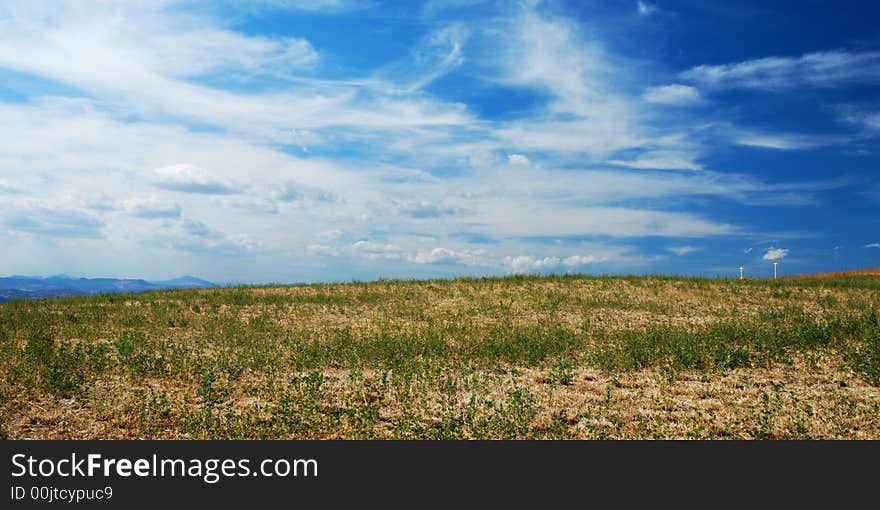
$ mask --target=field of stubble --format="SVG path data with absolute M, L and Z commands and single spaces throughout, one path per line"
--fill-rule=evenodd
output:
M 880 276 L 865 275 L 775 281 L 744 281 L 667 277 L 521 277 L 172 291 L 0 303 L 0 438 L 304 438 L 430 439 L 487 438 L 547 439 L 638 438 L 880 438 Z

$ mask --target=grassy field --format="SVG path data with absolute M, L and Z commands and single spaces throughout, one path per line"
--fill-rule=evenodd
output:
M 673 277 L 521 277 L 172 291 L 0 303 L 0 438 L 658 438 L 880 438 L 880 275 L 846 275 L 804 279 L 743 281 Z

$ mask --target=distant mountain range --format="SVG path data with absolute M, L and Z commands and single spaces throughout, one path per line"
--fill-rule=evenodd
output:
M 94 294 L 120 292 L 136 292 L 150 290 L 199 288 L 216 287 L 214 283 L 189 276 L 163 281 L 148 281 L 140 279 L 86 278 L 75 278 L 64 275 L 44 277 L 13 276 L 0 278 L 0 302 L 16 299 L 29 299 L 64 296 L 89 295 Z

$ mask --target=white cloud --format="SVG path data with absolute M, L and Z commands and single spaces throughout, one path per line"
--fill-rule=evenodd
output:
M 233 268 L 211 258 L 206 240 L 186 242 L 187 233 L 171 228 L 159 246 L 178 248 L 201 258 L 191 266 L 211 278 L 230 279 L 229 273 L 262 280 L 285 281 L 337 277 L 327 268 L 323 274 L 307 264 L 315 254 L 302 249 L 294 259 L 272 255 L 297 249 L 305 238 L 319 245 L 335 245 L 333 239 L 369 240 L 375 231 L 383 231 L 390 240 L 376 244 L 394 244 L 401 249 L 367 252 L 344 246 L 358 256 L 349 267 L 358 269 L 357 260 L 407 262 L 426 249 L 423 245 L 411 246 L 394 237 L 395 233 L 414 232 L 431 235 L 446 249 L 462 252 L 480 247 L 452 242 L 461 233 L 498 239 L 487 262 L 486 270 L 507 270 L 502 257 L 535 252 L 515 240 L 537 236 L 606 236 L 621 240 L 634 236 L 701 237 L 741 235 L 741 228 L 699 214 L 653 209 L 650 205 L 690 197 L 723 197 L 745 203 L 813 193 L 817 189 L 791 184 L 771 185 L 733 174 L 720 174 L 709 171 L 667 174 L 592 170 L 587 166 L 561 169 L 549 164 L 542 168 L 494 164 L 480 170 L 439 178 L 424 170 L 372 164 L 369 160 L 351 166 L 314 157 L 304 159 L 236 136 L 213 132 L 193 132 L 173 125 L 120 121 L 82 101 L 40 101 L 22 104 L 0 104 L 0 175 L 25 193 L 3 196 L 8 208 L 25 208 L 25 200 L 57 201 L 72 193 L 76 201 L 69 206 L 97 222 L 77 239 L 109 239 L 101 249 L 118 254 L 106 267 L 127 275 L 141 270 L 125 261 L 136 261 L 153 235 L 151 223 L 112 213 L 127 201 L 153 196 L 157 201 L 182 204 L 182 216 L 208 224 L 228 242 L 212 242 L 227 254 L 253 253 Z M 165 267 L 172 277 L 178 271 L 173 251 L 151 252 L 151 257 L 139 263 L 146 267 Z M 171 187 L 220 191 L 240 191 L 236 194 L 186 193 L 155 185 L 163 182 Z M 0 261 L 12 269 L 22 265 L 8 252 Z M 46 173 L 11 173 L 11 169 L 30 167 L 40 168 Z M 243 234 L 266 250 L 247 250 Z M 571 253 L 543 253 L 538 258 L 571 256 Z M 392 267 L 390 263 L 367 274 L 377 276 Z M 324 193 L 335 196 L 333 203 L 317 199 Z M 35 247 L 41 255 L 50 258 L 51 249 Z M 96 199 L 110 195 L 115 198 L 97 204 Z M 51 233 L 52 228 L 21 227 Z M 180 167 L 168 162 L 188 162 Z M 289 194 L 294 201 L 280 201 Z
M 308 253 L 317 255 L 336 256 L 340 255 L 340 250 L 336 247 L 328 245 L 322 244 L 309 244 L 307 248 Z
M 399 201 L 396 205 L 401 214 L 410 217 L 420 219 L 434 219 L 455 214 L 457 213 L 456 208 L 442 205 L 444 204 L 428 201 Z
M 156 176 L 154 185 L 160 188 L 172 191 L 213 195 L 220 195 L 235 194 L 239 192 L 237 188 L 230 184 L 217 179 L 204 169 L 190 164 L 176 164 L 165 167 L 159 168 L 154 171 Z
M 470 266 L 489 265 L 487 260 L 485 259 L 486 251 L 480 248 L 474 249 L 455 250 L 440 247 L 425 251 L 420 251 L 410 258 L 411 261 L 418 264 L 460 264 Z
M 540 120 L 528 121 L 514 121 L 496 128 L 493 134 L 501 143 L 527 150 L 569 153 L 584 153 L 597 156 L 605 156 L 621 150 L 645 147 L 650 144 L 649 140 L 633 132 L 627 121 L 613 119 L 613 113 L 607 118 L 544 121 Z
M 49 201 L 29 199 L 12 207 L 6 203 L 0 210 L 0 225 L 14 231 L 28 234 L 61 238 L 100 238 L 104 236 L 105 221 L 98 216 L 68 203 L 57 203 Z
M 516 165 L 527 166 L 530 162 L 528 157 L 524 155 L 518 154 L 510 154 L 507 156 L 508 164 L 512 165 Z
M 638 0 L 636 3 L 638 13 L 642 16 L 647 16 L 653 14 L 657 10 L 656 6 L 648 3 L 641 0 Z
M 748 254 L 752 252 L 753 250 L 752 246 L 747 248 L 746 247 L 743 251 L 744 254 Z
M 508 256 L 504 258 L 503 263 L 512 273 L 519 274 L 549 269 L 559 266 L 561 260 L 557 257 L 553 257 L 535 258 L 531 256 L 522 255 L 514 257 Z
M 293 10 L 310 11 L 322 11 L 337 12 L 346 11 L 364 8 L 373 4 L 370 2 L 359 0 L 251 0 L 244 5 L 250 4 L 256 7 L 263 5 L 264 6 Z
M 588 254 L 586 255 L 572 255 L 562 258 L 556 256 L 538 257 L 527 255 L 522 255 L 514 257 L 508 256 L 503 259 L 502 263 L 511 272 L 515 274 L 520 274 L 538 271 L 549 271 L 561 267 L 573 268 L 588 265 L 605 262 L 609 260 L 608 256 Z
M 17 194 L 22 193 L 23 189 L 19 186 L 14 184 L 8 180 L 4 179 L 0 179 L 0 194 Z
M 486 201 L 473 205 L 478 217 L 482 219 L 482 224 L 473 224 L 471 231 L 488 235 L 497 235 L 500 231 L 509 236 L 524 237 L 546 236 L 551 237 L 597 235 L 615 237 L 649 236 L 680 237 L 701 237 L 736 234 L 735 226 L 705 221 L 691 214 L 622 207 L 577 207 L 562 205 L 550 206 L 517 204 L 506 201 Z M 460 219 L 452 218 L 451 223 L 464 226 L 471 222 L 465 217 Z
M 846 142 L 850 139 L 832 135 L 808 135 L 789 133 L 735 130 L 730 133 L 731 141 L 738 145 L 779 150 L 794 150 L 811 149 Z
M 587 265 L 606 261 L 609 259 L 604 256 L 598 256 L 590 254 L 591 255 L 574 255 L 563 258 L 562 263 L 567 266 L 573 267 Z
M 867 135 L 873 135 L 880 131 L 880 113 L 871 111 L 861 111 L 850 108 L 844 108 L 842 113 L 841 120 L 850 123 L 859 125 L 863 127 L 868 131 Z
M 862 121 L 863 124 L 871 129 L 876 130 L 880 130 L 880 113 L 871 113 L 863 116 Z
M 617 159 L 607 161 L 607 163 L 617 166 L 621 166 L 629 168 L 640 169 L 686 170 L 702 170 L 704 166 L 694 161 L 695 155 L 691 153 L 667 151 L 649 151 L 641 154 L 636 158 L 632 160 L 621 160 Z
M 387 65 L 376 73 L 382 79 L 395 84 L 402 90 L 413 92 L 424 88 L 436 80 L 449 73 L 464 63 L 464 46 L 469 34 L 462 24 L 450 24 L 436 31 L 432 32 L 410 50 L 409 58 Z
M 865 248 L 875 248 L 880 249 L 880 243 L 870 243 L 865 245 Z
M 100 3 L 33 1 L 27 9 L 0 6 L 0 33 L 4 33 L 4 43 L 0 49 L 0 67 L 24 72 L 69 85 L 99 97 L 120 112 L 151 118 L 173 118 L 222 128 L 228 131 L 284 143 L 296 143 L 295 133 L 334 126 L 358 130 L 393 129 L 464 124 L 470 118 L 460 104 L 446 104 L 420 94 L 401 94 L 400 88 L 377 80 L 308 82 L 300 76 L 302 68 L 315 64 L 318 55 L 306 40 L 249 36 L 229 30 L 216 19 L 199 15 L 179 16 L 168 2 L 118 3 L 111 9 Z M 248 93 L 204 85 L 195 78 L 211 78 L 222 83 L 253 80 L 262 76 L 278 78 L 289 84 L 282 89 Z
M 788 255 L 789 251 L 788 249 L 785 249 L 770 247 L 765 253 L 762 258 L 767 261 L 780 260 L 784 258 Z
M 337 229 L 331 229 L 321 232 L 319 235 L 322 239 L 335 240 L 339 239 L 345 235 L 344 231 Z
M 215 256 L 224 257 L 237 257 L 263 248 L 262 244 L 245 234 L 228 235 L 201 221 L 188 218 L 180 218 L 182 219 L 165 223 L 151 236 L 144 239 L 144 242 L 162 244 L 178 250 L 197 253 L 209 253 Z
M 153 197 L 147 198 L 136 198 L 128 199 L 124 201 L 123 207 L 127 214 L 135 217 L 148 219 L 171 218 L 178 218 L 181 214 L 181 208 L 179 204 Z
M 515 147 L 533 149 L 556 146 L 556 138 L 564 140 L 561 145 L 578 150 L 595 150 L 599 153 L 633 145 L 639 136 L 632 134 L 637 128 L 636 112 L 631 102 L 620 93 L 614 77 L 619 70 L 612 57 L 599 43 L 582 32 L 577 25 L 565 19 L 539 15 L 534 10 L 525 9 L 506 27 L 506 35 L 499 49 L 503 54 L 497 61 L 502 68 L 501 82 L 511 86 L 528 87 L 548 93 L 552 98 L 543 113 L 576 118 L 570 121 L 543 121 L 526 125 L 520 124 L 497 131 L 501 137 L 513 141 Z
M 492 0 L 428 0 L 425 4 L 422 10 L 425 16 L 433 16 L 444 11 L 452 10 L 462 8 L 469 7 L 488 2 Z
M 383 243 L 365 240 L 361 240 L 352 244 L 352 249 L 365 258 L 370 259 L 375 259 L 398 260 L 403 258 L 401 247 L 397 245 L 389 243 Z
M 675 247 L 669 247 L 668 250 L 678 256 L 683 256 L 700 250 L 700 248 L 691 246 L 679 246 Z
M 185 268 L 194 268 L 207 278 L 248 281 L 294 281 L 399 275 L 556 269 L 603 263 L 630 267 L 646 259 L 620 253 L 620 244 L 633 237 L 699 238 L 743 235 L 743 228 L 714 219 L 710 213 L 678 211 L 674 204 L 711 196 L 754 205 L 784 197 L 788 203 L 805 203 L 815 191 L 701 168 L 702 147 L 682 123 L 651 127 L 670 118 L 638 93 L 648 80 L 605 49 L 595 33 L 529 2 L 484 23 L 441 26 L 392 63 L 341 75 L 326 49 L 299 38 L 247 35 L 222 18 L 180 9 L 175 2 L 34 2 L 0 5 L 0 68 L 50 82 L 54 95 L 0 103 L 0 244 L 11 245 L 9 234 L 25 239 L 32 258 L 66 263 L 82 253 L 101 253 L 102 268 L 124 275 L 174 276 Z M 500 118 L 479 118 L 463 105 L 430 94 L 432 80 L 460 69 L 498 87 L 525 89 L 546 100 Z M 31 263 L 20 249 L 0 250 L 0 264 L 12 271 Z M 610 237 L 606 249 L 582 254 L 569 238 Z M 334 10 L 340 3 L 319 2 L 275 7 Z M 624 168 L 702 170 L 697 172 L 640 172 L 606 168 L 608 163 Z M 669 102 L 686 90 L 671 88 L 651 97 Z M 64 237 L 64 251 L 50 245 L 52 237 Z M 533 240 L 548 237 L 559 239 L 558 247 Z M 344 256 L 345 264 L 332 265 L 326 256 Z M 79 256 L 80 270 L 94 262 Z
M 770 57 L 722 65 L 702 65 L 683 72 L 681 77 L 706 87 L 717 88 L 746 88 L 768 90 L 775 90 L 796 87 L 831 87 L 880 83 L 880 52 L 874 51 L 854 52 L 839 50 L 811 53 L 798 57 Z
M 649 103 L 671 105 L 689 105 L 701 103 L 703 99 L 698 89 L 690 86 L 679 84 L 671 84 L 671 85 L 652 87 L 647 89 L 642 95 L 642 99 Z

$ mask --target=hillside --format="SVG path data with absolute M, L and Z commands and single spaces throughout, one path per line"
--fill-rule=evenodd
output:
M 832 272 L 817 273 L 798 275 L 787 277 L 788 278 L 839 278 L 855 276 L 880 276 L 880 268 L 867 268 L 863 269 L 859 269 Z
M 0 435 L 11 438 L 820 438 L 880 438 L 880 278 L 850 275 L 843 277 L 746 281 L 669 277 L 524 277 L 158 291 L 41 300 L 0 303 Z

